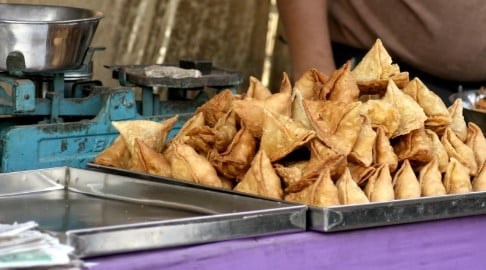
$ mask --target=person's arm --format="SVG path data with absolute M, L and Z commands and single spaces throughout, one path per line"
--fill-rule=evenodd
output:
M 330 37 L 327 20 L 327 0 L 277 0 L 278 8 L 283 24 L 286 37 L 289 47 L 294 79 L 297 80 L 305 72 L 311 68 L 315 68 L 325 74 L 329 75 L 336 69 L 333 57 Z

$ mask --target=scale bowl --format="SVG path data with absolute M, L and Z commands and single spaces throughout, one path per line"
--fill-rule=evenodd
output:
M 486 97 L 486 90 L 482 89 L 478 90 L 472 90 L 462 91 L 458 93 L 454 94 L 449 97 L 450 102 L 453 103 L 457 98 L 461 98 L 463 106 L 463 114 L 466 122 L 473 122 L 479 126 L 484 134 L 486 134 L 486 111 L 477 109 L 475 108 L 475 104 L 482 98 Z
M 7 58 L 11 52 L 19 52 L 23 54 L 25 61 L 25 71 L 37 72 L 42 71 L 50 71 L 73 70 L 80 68 L 83 64 L 83 60 L 92 40 L 99 22 L 103 16 L 101 12 L 78 8 L 46 5 L 12 4 L 0 4 L 0 70 L 7 70 Z

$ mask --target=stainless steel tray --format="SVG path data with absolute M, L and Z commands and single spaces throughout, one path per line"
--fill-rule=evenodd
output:
M 475 215 L 486 214 L 486 192 L 472 192 L 461 194 L 436 196 L 413 199 L 396 200 L 388 202 L 384 202 L 323 208 L 309 207 L 308 212 L 308 229 L 318 231 L 331 232 L 383 226 L 435 220 Z
M 324 232 L 334 232 L 366 228 L 436 220 L 466 216 L 486 214 L 486 192 L 473 192 L 462 194 L 437 196 L 433 197 L 424 197 L 415 199 L 397 200 L 386 202 L 361 204 L 357 205 L 336 206 L 326 208 L 308 207 L 307 214 L 307 229 L 310 230 Z M 233 193 L 233 191 L 212 188 L 184 181 L 171 179 L 140 173 L 88 163 L 87 168 L 92 170 L 117 174 L 125 174 L 136 178 L 149 179 L 186 186 L 190 186 L 229 193 Z
M 147 249 L 177 246 L 280 233 L 302 231 L 306 228 L 306 207 L 304 206 L 196 188 L 192 187 L 132 178 L 124 176 L 68 167 L 55 168 L 0 174 L 0 223 L 24 222 L 31 220 L 36 221 L 41 229 L 59 237 L 61 241 L 74 247 L 77 257 L 86 257 Z

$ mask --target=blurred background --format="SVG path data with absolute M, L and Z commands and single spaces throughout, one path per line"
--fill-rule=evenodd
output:
M 96 52 L 94 58 L 94 79 L 98 79 L 108 86 L 116 86 L 116 81 L 111 79 L 111 72 L 103 65 L 154 64 L 176 64 L 182 58 L 212 60 L 213 66 L 242 72 L 244 81 L 239 90 L 246 90 L 249 76 L 257 77 L 273 91 L 278 91 L 282 77 L 282 72 L 290 73 L 290 63 L 286 45 L 282 36 L 283 31 L 279 21 L 275 0 L 205 0 L 201 1 L 185 0 L 140 0 L 136 1 L 122 0 L 26 0 L 20 1 L 0 0 L 0 3 L 20 3 L 57 5 L 79 7 L 101 11 L 105 15 L 98 27 L 92 46 L 105 47 L 104 51 Z

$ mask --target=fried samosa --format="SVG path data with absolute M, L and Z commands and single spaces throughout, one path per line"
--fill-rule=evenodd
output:
M 420 128 L 412 131 L 409 133 L 396 138 L 393 144 L 394 151 L 397 155 L 399 161 L 407 160 L 412 163 L 415 167 L 422 166 L 428 163 L 433 157 L 433 153 L 432 142 L 429 137 L 426 133 L 424 128 Z
M 363 103 L 361 107 L 361 114 L 367 117 L 370 121 L 372 128 L 382 128 L 388 138 L 391 138 L 397 129 L 400 123 L 400 115 L 398 109 L 391 103 L 383 99 L 370 99 Z
M 348 160 L 359 164 L 364 167 L 370 167 L 374 160 L 373 157 L 373 152 L 377 134 L 372 128 L 371 124 L 367 117 L 365 117 L 359 136 L 349 155 L 348 156 Z
M 399 169 L 395 174 L 393 178 L 393 186 L 395 193 L 395 199 L 408 199 L 417 198 L 421 196 L 421 187 L 419 182 L 409 161 L 407 159 L 402 162 L 401 166 Z
M 444 181 L 443 179 L 444 184 L 447 194 L 452 194 L 467 193 L 472 191 L 472 186 L 470 176 L 469 169 L 454 157 L 451 157 L 446 171 L 444 175 Z
M 177 179 L 185 180 L 205 185 L 222 188 L 223 184 L 216 171 L 214 168 L 205 157 L 199 154 L 191 147 L 177 140 L 172 142 L 173 147 L 170 155 L 167 157 L 171 165 L 173 177 Z
M 272 95 L 272 93 L 268 88 L 263 85 L 261 81 L 256 78 L 257 77 L 250 76 L 249 81 L 249 87 L 246 93 L 246 97 L 253 98 L 259 100 L 264 100 Z
M 331 178 L 329 170 L 325 168 L 319 176 L 315 182 L 301 191 L 296 193 L 291 193 L 285 196 L 285 200 L 293 202 L 305 204 L 318 207 L 326 207 L 330 206 L 339 205 L 338 190 Z
M 454 102 L 448 109 L 450 113 L 452 121 L 448 127 L 449 128 L 453 131 L 462 142 L 465 142 L 467 139 L 467 126 L 465 120 L 464 121 L 463 110 L 462 99 L 456 99 Z
M 303 99 L 307 99 L 310 100 L 314 99 L 318 99 L 318 96 L 322 91 L 323 84 L 328 80 L 328 77 L 324 74 L 320 72 L 313 68 L 307 71 L 295 82 L 294 89 L 300 91 L 302 95 Z
M 276 173 L 269 159 L 266 155 L 264 151 L 259 151 L 255 156 L 251 164 L 251 166 L 241 181 L 235 186 L 234 190 L 236 191 L 248 193 L 262 196 L 277 199 L 283 199 L 283 192 L 280 179 Z
M 202 112 L 205 118 L 205 123 L 210 127 L 214 127 L 218 120 L 223 117 L 230 111 L 232 107 L 232 103 L 235 98 L 231 90 L 227 89 L 220 92 L 214 96 L 205 103 L 196 109 L 196 114 Z
M 294 90 L 294 98 L 292 104 L 292 119 L 302 124 L 307 128 L 311 129 L 312 127 L 308 118 L 305 112 L 305 110 L 303 104 L 303 97 L 301 91 L 296 88 Z
M 312 126 L 316 132 L 318 138 L 328 146 L 337 152 L 346 155 L 350 153 L 360 133 L 363 120 L 363 118 L 360 114 L 360 110 L 361 102 L 354 102 L 346 104 L 341 102 L 325 101 L 316 101 L 304 100 L 304 108 Z
M 160 153 L 155 151 L 149 147 L 142 141 L 138 139 L 135 139 L 135 142 L 137 157 L 140 161 L 143 167 L 144 172 L 164 177 L 172 177 L 172 169 L 170 163 L 164 155 Z
M 274 114 L 270 111 L 264 110 L 264 117 L 263 130 L 260 145 L 260 149 L 263 150 L 272 162 L 276 161 L 286 156 L 296 149 L 304 145 L 314 138 L 315 138 L 316 134 L 314 131 L 306 128 L 301 124 L 288 117 L 282 115 Z
M 478 170 L 478 166 L 476 160 L 473 150 L 467 145 L 461 141 L 453 131 L 449 128 L 447 128 L 441 140 L 441 141 L 445 148 L 449 156 L 454 158 L 460 162 L 469 169 L 469 173 L 473 176 L 477 175 Z
M 428 196 L 436 196 L 443 195 L 447 194 L 446 190 L 442 181 L 442 175 L 439 169 L 439 163 L 435 157 L 428 164 L 421 168 L 419 175 L 419 181 L 421 189 L 421 196 L 427 197 Z
M 300 161 L 288 166 L 285 166 L 281 164 L 274 164 L 274 168 L 276 172 L 283 181 L 286 187 L 294 185 L 299 182 L 302 178 L 303 174 L 303 170 L 308 163 L 308 161 L 304 160 L 306 161 Z
M 249 98 L 242 100 L 233 100 L 233 109 L 250 132 L 257 138 L 261 137 L 264 118 L 264 109 L 268 110 L 275 114 L 280 114 L 291 118 L 292 97 L 293 98 L 292 92 L 290 87 L 284 85 L 289 84 L 287 75 L 284 72 L 284 78 L 282 82 L 281 92 L 273 94 L 264 100 L 258 100 Z
M 440 172 L 443 173 L 445 172 L 449 161 L 449 156 L 444 146 L 435 132 L 429 129 L 425 129 L 425 132 L 430 139 L 431 141 L 431 145 L 433 156 L 437 159 L 438 167 Z
M 473 151 L 476 159 L 476 163 L 479 165 L 484 163 L 486 160 L 486 139 L 480 127 L 474 123 L 469 121 L 468 126 L 467 139 L 466 143 Z
M 400 68 L 397 64 L 393 64 L 392 58 L 386 50 L 379 38 L 374 44 L 357 65 L 352 72 L 362 93 L 379 93 L 386 88 L 389 80 L 393 80 L 396 85 L 401 88 L 405 87 L 409 81 L 409 76 L 408 72 L 400 72 Z
M 368 203 L 369 201 L 367 197 L 361 188 L 357 184 L 355 180 L 353 180 L 348 168 L 346 168 L 344 172 L 340 178 L 336 181 L 336 186 L 338 190 L 338 196 L 340 204 L 344 205 Z
M 406 94 L 401 90 L 397 86 L 392 80 L 389 80 L 385 95 L 384 94 L 383 99 L 391 104 L 396 107 L 400 115 L 399 124 L 397 128 L 392 136 L 393 138 L 402 135 L 407 134 L 414 130 L 424 127 L 424 124 L 427 119 L 427 117 L 422 108 L 413 98 Z
M 117 121 L 113 121 L 112 125 L 118 130 L 125 141 L 129 150 L 132 155 L 134 154 L 135 140 L 136 138 L 141 140 L 149 147 L 157 152 L 161 152 L 164 148 L 166 139 L 168 134 L 178 120 L 178 116 L 176 115 L 162 122 L 158 122 L 147 120 L 135 120 Z
M 472 185 L 473 191 L 486 191 L 486 162 L 483 162 L 483 163 L 479 172 L 475 177 L 472 182 Z
M 364 189 L 364 192 L 369 200 L 372 202 L 377 202 L 390 201 L 395 199 L 394 190 L 392 182 L 392 177 L 389 168 L 387 164 L 382 164 L 384 165 L 379 166 L 375 171 L 369 178 Z
M 104 166 L 127 169 L 128 165 L 131 155 L 125 142 L 122 136 L 118 136 L 110 146 L 105 149 L 96 156 L 93 161 L 96 164 Z
M 232 179 L 234 178 L 239 179 L 243 177 L 250 166 L 251 162 L 257 151 L 257 142 L 248 129 L 243 125 L 233 138 L 232 143 L 227 147 L 226 152 L 220 153 L 214 149 L 209 153 L 208 158 L 211 163 L 216 169 L 220 173 L 225 176 Z
M 423 109 L 428 119 L 425 122 L 425 126 L 446 126 L 450 124 L 452 120 L 448 110 L 445 104 L 439 96 L 433 92 L 418 78 L 412 79 L 403 90 L 407 94 L 413 98 Z
M 354 77 L 351 72 L 351 62 L 347 61 L 343 66 L 332 73 L 329 79 L 325 82 L 321 91 L 319 94 L 319 99 L 324 100 L 329 100 L 338 102 L 349 103 L 357 101 L 360 93 L 358 86 Z
M 366 167 L 350 162 L 349 161 L 347 165 L 353 179 L 354 180 L 356 181 L 358 185 L 360 185 L 366 182 L 369 178 L 376 170 L 376 168 L 372 166 Z
M 394 151 L 389 139 L 386 135 L 383 129 L 379 127 L 376 132 L 378 133 L 376 138 L 374 151 L 375 155 L 375 164 L 378 165 L 387 164 L 391 172 L 393 172 L 397 169 L 398 163 L 398 158 Z

